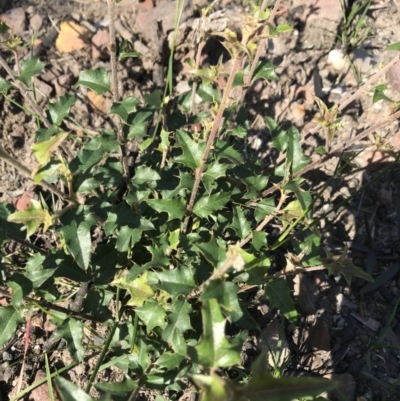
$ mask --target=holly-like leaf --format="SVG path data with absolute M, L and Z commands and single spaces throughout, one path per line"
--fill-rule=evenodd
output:
M 145 100 L 148 105 L 158 108 L 160 108 L 162 104 L 162 101 L 161 96 L 159 91 L 154 91 L 150 94 L 145 94 L 144 97 Z
M 225 336 L 225 326 L 226 322 L 223 317 L 216 299 L 211 299 L 204 302 L 202 308 L 203 330 L 203 335 L 200 343 L 195 347 L 188 347 L 189 355 L 194 362 L 208 368 L 215 368 L 231 366 L 240 363 L 240 348 L 234 346 L 229 343 Z
M 161 179 L 161 178 L 158 172 L 149 167 L 143 166 L 139 166 L 136 170 L 135 175 L 132 179 L 132 182 L 138 184 L 142 184 L 144 183 L 156 181 Z
M 59 127 L 65 117 L 69 115 L 70 108 L 75 104 L 76 100 L 76 96 L 67 95 L 63 95 L 54 103 L 49 103 L 49 112 L 52 123 Z
M 121 277 L 114 280 L 110 285 L 116 286 L 120 288 L 124 289 L 128 291 L 130 295 L 130 299 L 127 303 L 128 306 L 142 306 L 144 302 L 153 296 L 153 290 L 148 283 L 148 275 L 147 270 L 139 277 L 131 281 L 127 281 L 125 277 Z
M 13 213 L 7 217 L 7 221 L 11 222 L 25 225 L 27 229 L 27 237 L 28 237 L 34 234 L 42 224 L 44 225 L 43 230 L 46 231 L 52 223 L 52 218 L 47 210 L 43 210 L 40 202 L 33 199 L 31 199 L 30 207 L 27 210 Z
M 61 323 L 61 324 L 57 329 L 54 340 L 56 341 L 62 338 L 67 341 L 67 348 L 73 360 L 77 362 L 82 362 L 84 357 L 83 336 L 83 324 L 82 322 L 69 317 Z
M 270 80 L 275 80 L 276 82 L 280 78 L 276 75 L 274 66 L 270 61 L 266 60 L 265 60 L 258 62 L 257 66 L 256 66 L 252 80 L 252 83 L 259 79 L 263 79 L 267 81 Z
M 169 370 L 177 369 L 182 361 L 185 359 L 184 356 L 180 355 L 176 353 L 168 352 L 164 352 L 158 359 L 155 363 L 155 365 L 165 368 Z
M 136 106 L 142 103 L 141 102 L 138 98 L 137 98 L 133 96 L 128 96 L 120 102 L 118 103 L 113 103 L 113 104 L 110 109 L 109 114 L 115 114 L 119 116 L 122 120 L 123 122 L 127 123 L 128 116 L 132 113 L 136 111 Z
M 246 217 L 244 213 L 239 206 L 235 206 L 233 210 L 234 216 L 232 224 L 229 227 L 233 228 L 240 239 L 244 239 L 245 238 L 249 235 L 251 227 L 251 221 L 249 221 Z
M 140 241 L 142 234 L 142 230 L 138 229 L 132 229 L 127 226 L 122 226 L 119 231 L 118 233 L 118 237 L 116 245 L 116 249 L 121 252 L 126 252 L 132 248 L 136 243 Z
M 199 249 L 199 250 L 206 260 L 215 268 L 216 268 L 226 260 L 226 249 L 220 246 L 217 242 L 213 236 L 210 241 L 206 243 L 197 242 L 194 244 L 195 248 Z
M 15 334 L 17 328 L 20 321 L 22 321 L 21 314 L 20 310 L 15 309 L 12 305 L 7 307 L 0 307 L 0 328 L 1 326 L 0 334 L 0 348 Z
M 82 86 L 86 87 L 92 90 L 98 94 L 102 94 L 110 90 L 110 80 L 108 72 L 103 68 L 99 68 L 94 70 L 85 70 L 80 72 L 79 79 L 75 86 L 75 87 Z
M 190 294 L 196 286 L 194 279 L 194 272 L 192 268 L 188 266 L 183 266 L 176 269 L 170 270 L 164 270 L 156 273 L 161 282 L 159 286 L 160 289 L 167 292 L 173 296 L 177 296 L 186 295 Z
M 276 148 L 281 152 L 283 152 L 287 149 L 288 139 L 287 132 L 280 127 L 271 117 L 267 116 L 265 119 L 271 133 L 272 139 L 272 145 Z
M 23 274 L 15 273 L 7 283 L 8 287 L 12 288 L 13 295 L 11 301 L 11 303 L 14 307 L 19 308 L 21 307 L 23 299 L 25 296 L 29 295 L 33 288 L 31 281 L 27 279 Z
M 166 313 L 162 306 L 159 303 L 152 299 L 149 299 L 144 302 L 143 306 L 137 307 L 135 310 L 135 312 L 144 323 L 146 325 L 147 333 L 150 333 L 155 327 L 159 327 L 163 330 L 167 324 L 166 317 Z
M 198 143 L 192 139 L 183 131 L 177 131 L 176 137 L 178 142 L 182 149 L 183 153 L 179 156 L 174 159 L 175 162 L 181 163 L 187 167 L 194 169 L 198 168 L 200 166 L 202 158 L 204 154 L 205 148 L 205 142 Z
M 227 159 L 233 163 L 237 165 L 243 163 L 243 159 L 240 153 L 226 142 L 227 141 L 217 140 L 214 145 L 214 151 L 217 156 L 218 160 L 225 159 Z
M 31 57 L 21 62 L 20 70 L 21 74 L 15 77 L 29 87 L 30 85 L 31 80 L 34 75 L 40 74 L 43 70 L 45 66 L 45 63 L 40 61 L 37 57 Z
M 272 214 L 275 210 L 276 207 L 274 198 L 265 198 L 267 199 L 263 199 L 259 202 L 257 204 L 255 211 L 255 219 L 258 224 L 261 220 L 262 220 L 267 216 Z
M 34 154 L 40 165 L 44 165 L 50 160 L 52 152 L 54 152 L 68 136 L 68 133 L 61 133 L 50 138 L 52 139 L 32 145 L 32 149 Z
M 66 379 L 61 376 L 57 376 L 54 380 L 58 391 L 61 396 L 63 401 L 77 401 L 75 400 L 84 401 L 96 401 L 85 392 L 85 391 Z
M 189 313 L 192 311 L 191 307 L 189 303 L 181 300 L 176 300 L 171 309 L 171 312 L 168 316 L 168 325 L 164 330 L 162 334 L 162 339 L 168 342 L 177 353 L 186 356 L 186 342 L 183 336 L 185 332 L 192 329 Z
M 306 166 L 310 163 L 310 159 L 304 156 L 301 145 L 301 139 L 299 131 L 293 125 L 287 132 L 288 139 L 287 154 L 286 152 L 287 161 L 291 163 L 292 170 L 293 174 L 300 170 Z
M 225 205 L 229 202 L 230 198 L 230 194 L 228 193 L 221 192 L 216 194 L 201 197 L 195 204 L 193 208 L 193 213 L 202 218 L 207 218 L 213 213 L 217 211 L 222 210 Z
M 207 191 L 207 192 L 211 193 L 213 185 L 217 179 L 225 176 L 226 175 L 226 171 L 229 166 L 228 164 L 222 164 L 218 162 L 214 162 L 209 165 L 208 166 L 202 177 L 202 180 Z
M 153 209 L 160 213 L 163 212 L 167 212 L 169 217 L 168 221 L 175 219 L 181 220 L 185 214 L 186 208 L 186 204 L 184 199 L 164 199 L 154 200 L 156 199 L 147 200 L 146 203 Z
M 265 296 L 269 301 L 272 308 L 276 308 L 280 310 L 283 315 L 291 322 L 297 322 L 297 311 L 293 300 L 290 295 L 290 289 L 287 283 L 284 278 L 277 278 L 279 279 L 274 279 L 268 282 L 265 291 Z
M 1 94 L 6 95 L 11 87 L 12 87 L 11 83 L 2 77 L 0 77 L 0 92 Z

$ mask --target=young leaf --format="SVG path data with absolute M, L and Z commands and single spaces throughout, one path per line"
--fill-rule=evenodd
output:
M 30 82 L 33 76 L 38 74 L 41 73 L 45 66 L 45 63 L 40 61 L 37 57 L 31 57 L 21 62 L 21 64 L 20 68 L 21 74 L 15 77 L 22 82 L 27 86 L 29 87 L 30 86 Z
M 52 123 L 59 127 L 65 117 L 69 115 L 70 108 L 75 104 L 76 100 L 76 96 L 67 95 L 63 95 L 54 103 L 49 103 L 49 112 Z
M 216 299 L 211 299 L 204 302 L 202 307 L 203 329 L 203 335 L 200 344 L 195 347 L 189 347 L 188 350 L 189 355 L 194 362 L 208 368 L 213 368 L 226 367 L 240 363 L 240 349 L 231 345 L 225 337 L 225 321 L 220 310 Z
M 147 200 L 146 202 L 151 208 L 155 210 L 159 213 L 164 212 L 168 213 L 168 221 L 175 219 L 182 219 L 185 214 L 186 209 L 186 205 L 184 199 L 171 199 Z
M 61 376 L 57 376 L 54 380 L 58 391 L 61 396 L 63 401 L 77 401 L 75 400 L 84 401 L 94 401 L 96 400 L 89 396 L 85 391 L 81 389 L 71 382 L 67 380 Z
M 73 360 L 77 362 L 82 362 L 84 357 L 83 336 L 83 322 L 79 321 L 72 318 L 66 318 L 58 328 L 55 334 L 55 341 L 61 338 L 65 339 L 67 342 L 67 348 Z
M 43 230 L 46 231 L 52 223 L 52 218 L 47 210 L 43 210 L 40 202 L 35 200 L 31 199 L 31 203 L 29 208 L 27 210 L 19 212 L 15 212 L 7 217 L 7 221 L 11 222 L 25 225 L 27 229 L 27 237 L 28 237 L 35 233 L 38 229 L 41 224 L 44 224 Z
M 86 87 L 92 90 L 98 94 L 102 94 L 110 90 L 110 80 L 109 75 L 104 68 L 99 68 L 94 70 L 85 70 L 80 72 L 79 79 L 75 86 L 75 87 L 82 86 Z
M 12 306 L 6 307 L 0 307 L 0 328 L 1 326 L 0 335 L 0 347 L 2 347 L 15 333 L 19 322 L 22 321 L 21 312 Z
M 54 152 L 68 136 L 68 133 L 62 133 L 52 137 L 52 138 L 46 141 L 35 144 L 31 147 L 35 156 L 38 161 L 40 165 L 44 165 L 50 160 L 52 152 Z
M 12 86 L 7 80 L 2 77 L 0 77 L 0 93 L 4 95 L 6 95 L 7 94 L 9 90 Z
M 219 210 L 222 210 L 226 203 L 228 203 L 230 199 L 230 194 L 228 193 L 221 192 L 216 194 L 202 197 L 196 202 L 193 208 L 193 213 L 200 217 L 205 218 L 209 217 L 213 213 Z
M 290 295 L 290 289 L 287 283 L 284 278 L 277 278 L 279 279 L 274 279 L 268 282 L 265 291 L 265 296 L 269 301 L 272 307 L 280 310 L 289 321 L 293 323 L 297 321 L 297 312 L 293 300 Z
M 159 327 L 163 330 L 167 324 L 166 317 L 166 313 L 162 306 L 159 303 L 152 299 L 148 299 L 143 305 L 135 309 L 135 313 L 137 313 L 139 317 L 144 323 L 146 325 L 147 333 L 150 333 L 155 327 Z
M 195 169 L 199 167 L 205 150 L 205 142 L 197 143 L 192 139 L 183 131 L 177 131 L 176 137 L 178 142 L 183 150 L 183 154 L 175 158 L 175 162 L 181 163 L 186 166 Z

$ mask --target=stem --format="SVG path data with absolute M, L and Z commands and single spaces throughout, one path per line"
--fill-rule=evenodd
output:
M 210 133 L 207 142 L 205 151 L 200 165 L 196 171 L 195 176 L 195 180 L 192 191 L 190 199 L 186 211 L 186 216 L 183 224 L 182 233 L 185 234 L 188 226 L 189 221 L 193 208 L 194 204 L 198 191 L 205 165 L 207 159 L 209 154 L 220 125 L 221 120 L 224 112 L 235 76 L 237 72 L 241 65 L 242 58 L 238 56 L 235 60 L 233 64 L 229 78 L 225 88 L 221 102 Z
M 107 0 L 108 8 L 108 13 L 110 22 L 109 25 L 110 41 L 109 50 L 110 54 L 111 74 L 112 95 L 114 104 L 115 103 L 119 102 L 120 97 L 119 96 L 117 70 L 116 38 L 115 25 L 116 14 L 115 9 L 115 0 Z M 119 148 L 120 157 L 124 172 L 124 177 L 127 182 L 129 179 L 129 168 L 127 159 L 126 150 L 124 144 L 123 129 L 121 120 L 119 116 L 115 116 L 115 121 L 117 129 L 116 135 L 121 144 Z

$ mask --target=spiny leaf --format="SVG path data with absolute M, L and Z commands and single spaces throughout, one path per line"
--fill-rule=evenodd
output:
M 184 199 L 174 199 L 164 199 L 154 200 L 156 199 L 147 200 L 146 203 L 153 209 L 160 213 L 164 212 L 168 213 L 169 218 L 168 221 L 175 219 L 182 219 L 185 214 L 186 206 Z
M 176 136 L 177 140 L 183 150 L 183 154 L 175 158 L 175 162 L 184 164 L 186 166 L 195 169 L 199 167 L 205 150 L 205 142 L 197 143 L 192 139 L 183 131 L 177 131 Z
M 240 349 L 231 345 L 225 337 L 225 326 L 226 322 L 220 310 L 216 299 L 211 299 L 204 302 L 202 307 L 203 329 L 203 335 L 200 344 L 195 347 L 189 347 L 188 351 L 191 358 L 195 363 L 198 363 L 204 367 L 211 368 L 226 367 L 240 363 Z
M 21 62 L 21 64 L 20 68 L 21 74 L 15 77 L 19 80 L 23 82 L 26 86 L 30 86 L 30 82 L 33 76 L 38 74 L 41 73 L 45 66 L 45 63 L 40 61 L 37 57 L 31 57 Z
M 70 108 L 75 104 L 76 100 L 75 96 L 67 95 L 63 95 L 54 103 L 49 103 L 49 112 L 51 119 L 52 123 L 59 127 L 65 117 L 69 115 Z
M 135 313 L 137 313 L 139 317 L 145 324 L 147 329 L 147 333 L 150 333 L 155 327 L 159 327 L 163 329 L 165 328 L 167 324 L 166 317 L 166 313 L 162 306 L 158 304 L 155 300 L 151 299 L 145 301 L 144 305 L 140 306 L 135 309 Z
M 52 152 L 54 152 L 68 136 L 68 133 L 62 133 L 52 137 L 50 140 L 45 141 L 32 145 L 32 149 L 34 154 L 40 165 L 44 165 L 50 160 Z
M 140 241 L 142 234 L 142 230 L 138 229 L 131 229 L 131 228 L 127 226 L 122 226 L 124 227 L 121 227 L 118 233 L 118 237 L 116 245 L 116 249 L 121 252 L 126 252 L 133 247 L 136 243 Z
M 133 96 L 128 96 L 120 102 L 118 103 L 113 103 L 113 104 L 110 109 L 109 114 L 115 114 L 119 116 L 122 120 L 123 122 L 127 123 L 128 115 L 136 111 L 136 106 L 138 106 L 141 102 L 139 99 Z
M 8 216 L 7 221 L 22 224 L 26 226 L 27 230 L 27 235 L 28 237 L 35 233 L 38 229 L 41 224 L 44 224 L 43 230 L 46 231 L 52 223 L 52 218 L 47 210 L 43 210 L 40 202 L 35 200 L 31 199 L 31 203 L 29 208 L 26 211 L 16 212 Z
M 302 150 L 301 143 L 301 139 L 299 131 L 293 125 L 287 132 L 288 137 L 287 156 L 287 161 L 291 163 L 292 167 L 292 172 L 295 173 L 303 168 L 308 165 L 310 161 L 309 158 L 305 157 Z
M 233 210 L 234 213 L 234 217 L 232 222 L 233 223 L 229 226 L 234 229 L 237 235 L 240 239 L 243 239 L 247 237 L 250 232 L 251 226 L 251 221 L 249 221 L 246 217 L 244 213 L 239 206 L 235 206 Z
M 230 199 L 230 194 L 222 192 L 213 195 L 205 196 L 201 197 L 195 204 L 193 208 L 193 213 L 200 217 L 205 218 L 209 217 L 213 213 L 219 210 L 222 210 L 226 203 L 228 203 Z
M 98 94 L 102 94 L 110 90 L 110 80 L 109 75 L 104 68 L 100 68 L 93 70 L 85 70 L 80 72 L 79 79 L 75 86 L 83 86 L 88 88 L 92 90 Z
M 31 281 L 21 274 L 15 273 L 7 283 L 8 286 L 12 289 L 13 293 L 12 300 L 11 298 L 11 303 L 14 307 L 19 308 L 21 307 L 23 299 L 26 296 L 32 291 L 33 287 Z
M 196 284 L 194 280 L 194 272 L 192 268 L 187 266 L 183 266 L 176 269 L 170 270 L 164 270 L 156 273 L 161 282 L 159 288 L 165 291 L 174 296 L 188 295 L 195 288 Z

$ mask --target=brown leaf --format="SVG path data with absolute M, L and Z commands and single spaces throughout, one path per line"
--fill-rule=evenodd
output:
M 87 38 L 88 32 L 87 28 L 84 27 L 73 21 L 68 21 L 60 23 L 60 32 L 56 41 L 56 46 L 57 50 L 61 52 L 68 53 L 81 49 L 85 46 L 85 42 Z
M 91 105 L 98 111 L 104 114 L 107 114 L 109 109 L 109 102 L 104 96 L 96 94 L 96 93 L 92 91 L 87 91 L 87 96 Z
M 18 211 L 23 211 L 27 210 L 30 206 L 31 199 L 35 199 L 35 193 L 32 191 L 26 191 L 21 195 L 12 201 L 13 204 L 17 210 Z

